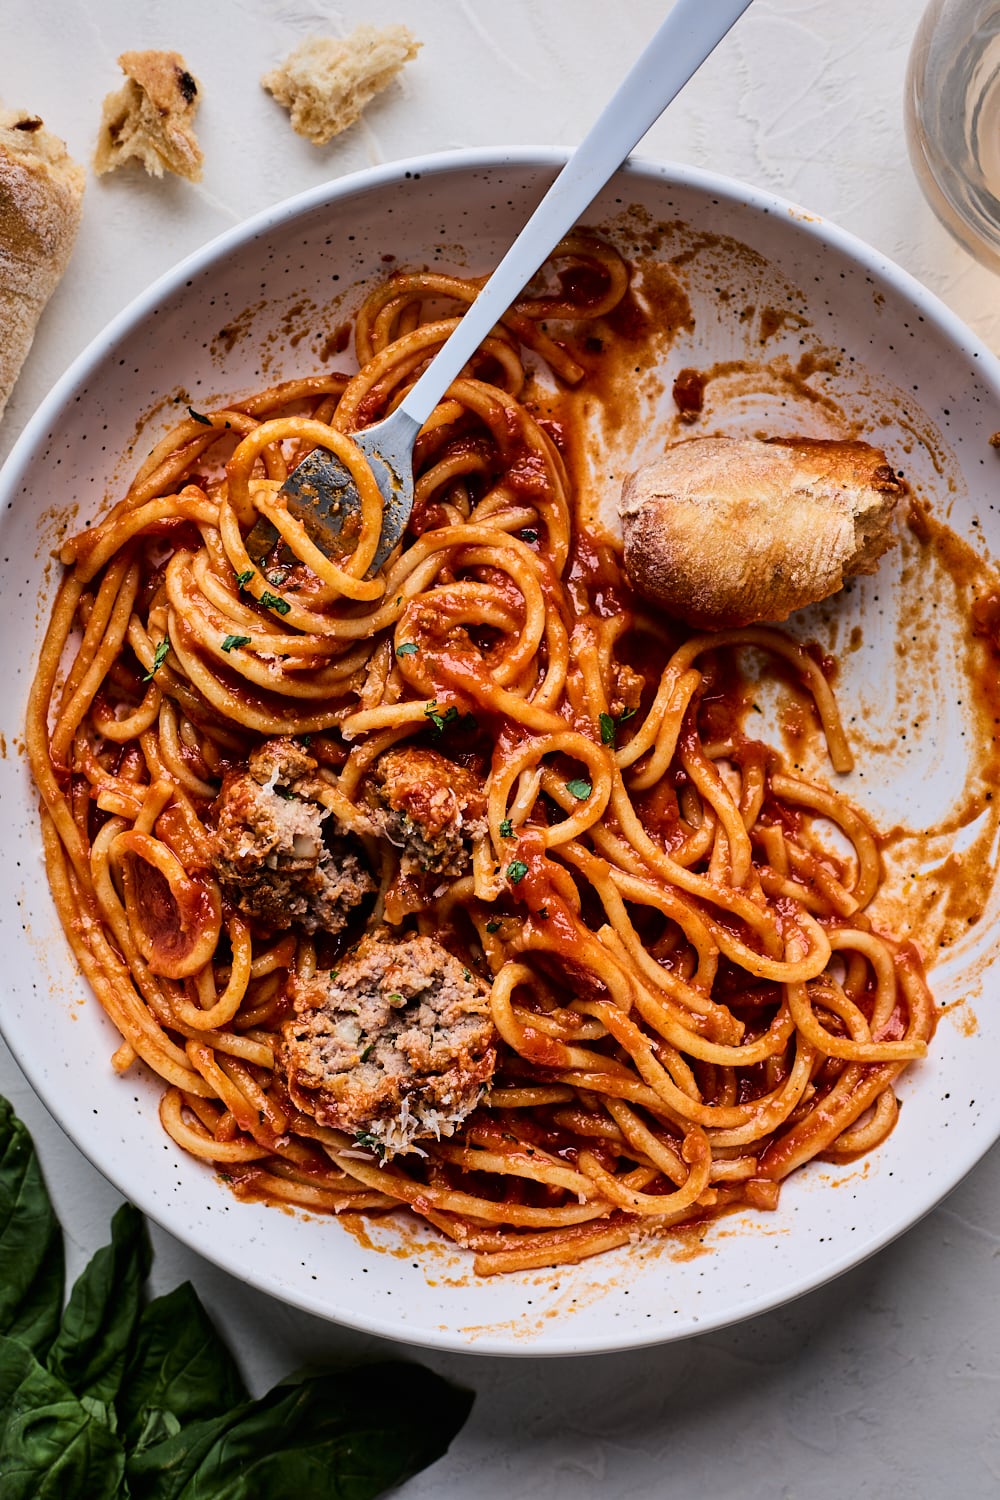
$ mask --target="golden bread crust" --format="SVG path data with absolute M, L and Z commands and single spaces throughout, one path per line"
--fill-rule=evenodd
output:
M 32 342 L 40 315 L 65 270 L 74 245 L 82 211 L 85 172 L 71 157 L 62 141 L 45 129 L 40 117 L 25 112 L 0 110 L 0 417 Z
M 675 444 L 663 457 L 626 478 L 620 502 L 626 569 L 638 589 L 670 612 L 698 628 L 734 628 L 753 623 L 785 620 L 792 612 L 838 591 L 848 576 L 870 572 L 893 541 L 892 518 L 903 488 L 881 450 L 859 441 L 800 438 L 773 440 L 708 437 Z

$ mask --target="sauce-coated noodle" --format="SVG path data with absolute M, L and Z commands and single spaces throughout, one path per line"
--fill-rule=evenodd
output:
M 375 420 L 403 394 L 480 284 L 431 273 L 396 273 L 368 298 L 355 321 L 360 373 L 298 379 L 179 424 L 158 446 L 110 514 L 63 545 L 65 570 L 32 693 L 27 730 L 52 889 L 74 954 L 123 1040 L 113 1062 L 123 1072 L 141 1058 L 163 1080 L 162 1123 L 178 1146 L 221 1170 L 237 1192 L 314 1210 L 379 1212 L 404 1204 L 474 1253 L 481 1273 L 568 1262 L 739 1205 L 773 1208 L 782 1178 L 813 1156 L 844 1159 L 876 1146 L 895 1125 L 897 1077 L 926 1051 L 935 1019 L 916 951 L 873 929 L 865 913 L 881 879 L 877 840 L 862 814 L 827 787 L 802 778 L 746 729 L 753 716 L 740 662 L 752 651 L 812 696 L 835 771 L 851 765 L 832 692 L 814 657 L 770 628 L 694 636 L 633 598 L 609 540 L 583 528 L 554 431 L 525 405 L 524 346 L 570 384 L 585 374 L 571 347 L 627 294 L 628 267 L 599 239 L 577 234 L 554 257 L 566 296 L 526 297 L 508 315 L 429 420 L 416 446 L 417 504 L 407 541 L 375 579 L 368 577 L 380 510 L 370 471 L 344 433 Z M 458 1130 L 384 1162 L 353 1135 L 324 1125 L 289 1092 L 282 1038 L 292 988 L 337 965 L 364 925 L 437 938 L 487 990 L 498 1059 L 492 1080 Z M 359 851 L 359 909 L 341 932 L 255 920 L 217 880 L 217 794 L 260 743 L 285 737 L 309 751 L 324 819 Z M 365 790 L 390 751 L 426 746 L 481 786 L 482 811 L 461 866 L 429 879 L 404 869 L 397 844 L 372 835 Z M 327 561 L 283 508 L 281 481 L 316 444 L 348 461 L 363 496 L 361 526 L 344 556 Z M 283 541 L 259 567 L 246 546 L 259 515 L 271 520 Z

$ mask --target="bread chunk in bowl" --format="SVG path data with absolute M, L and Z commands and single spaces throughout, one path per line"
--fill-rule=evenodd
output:
M 893 544 L 893 516 L 903 488 L 882 451 L 862 441 L 800 437 L 776 439 L 707 437 L 681 442 L 625 480 L 620 505 L 627 573 L 642 593 L 694 627 L 722 629 L 786 619 L 792 612 L 840 590 L 848 577 L 874 571 L 879 558 Z

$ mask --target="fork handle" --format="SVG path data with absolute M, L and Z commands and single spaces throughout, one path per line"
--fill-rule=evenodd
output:
M 451 383 L 548 255 L 580 217 L 625 158 L 748 7 L 752 0 L 677 0 L 667 16 L 593 126 L 567 162 L 467 312 L 398 409 L 423 425 Z

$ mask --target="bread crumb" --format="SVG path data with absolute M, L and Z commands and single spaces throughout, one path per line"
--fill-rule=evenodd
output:
M 192 127 L 200 96 L 199 85 L 179 53 L 151 50 L 125 52 L 117 59 L 126 76 L 125 86 L 105 98 L 94 162 L 96 172 L 102 175 L 134 160 L 139 161 L 150 174 L 161 178 L 166 170 L 192 181 L 201 180 L 203 155 Z
M 70 156 L 64 142 L 46 130 L 40 117 L 25 111 L 0 110 L 0 416 L 32 343 L 37 323 L 69 260 L 79 226 L 86 172 Z
M 357 121 L 366 105 L 394 79 L 407 61 L 415 57 L 420 45 L 404 25 L 381 28 L 361 24 L 347 39 L 311 36 L 292 51 L 282 64 L 263 76 L 260 83 L 290 112 L 292 129 L 320 147 Z

